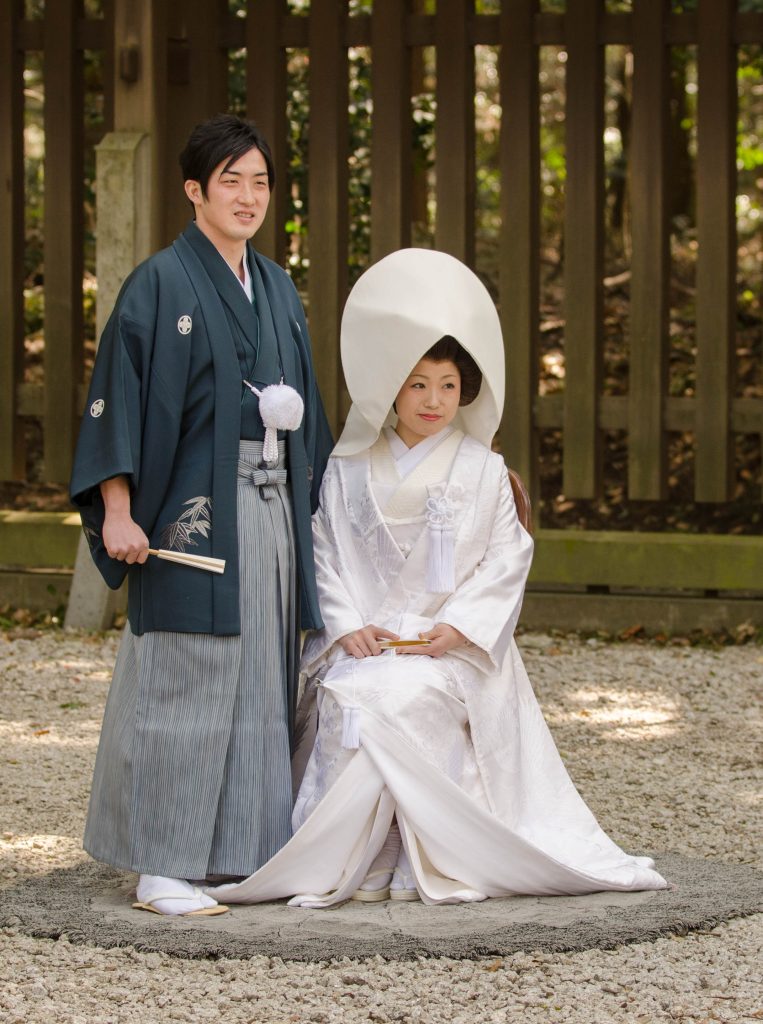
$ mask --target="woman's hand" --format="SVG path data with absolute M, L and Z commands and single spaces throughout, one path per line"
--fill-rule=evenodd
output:
M 352 657 L 360 659 L 370 656 L 376 656 L 382 653 L 382 649 L 379 645 L 378 639 L 384 639 L 395 640 L 400 639 L 398 635 L 380 627 L 370 624 L 341 638 L 337 641 L 345 652 Z
M 402 647 L 397 649 L 397 654 L 415 654 L 424 655 L 436 658 L 441 656 L 451 650 L 466 644 L 468 639 L 459 631 L 447 623 L 438 623 L 431 630 L 419 634 L 420 639 L 428 639 L 432 641 L 428 647 L 412 647 L 408 648 Z

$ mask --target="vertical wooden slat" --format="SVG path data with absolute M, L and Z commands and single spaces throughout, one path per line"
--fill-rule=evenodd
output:
M 372 86 L 373 108 L 371 165 L 372 169 L 371 204 L 371 262 L 376 261 L 392 251 L 408 245 L 410 238 L 411 143 L 412 139 L 410 91 L 411 62 L 410 51 L 405 42 L 405 25 L 410 3 L 405 0 L 386 0 L 374 4 L 372 18 Z
M 435 19 L 437 74 L 436 98 L 437 104 L 435 167 L 436 171 L 436 211 L 435 244 L 437 249 L 447 252 L 469 264 L 474 261 L 474 209 L 475 195 L 474 142 L 475 128 L 474 105 L 474 54 L 470 31 L 475 5 L 467 0 L 438 0 Z
M 24 100 L 23 57 L 17 46 L 16 23 L 23 15 L 24 4 L 18 0 L 1 0 L 0 5 L 0 136 L 4 141 L 0 149 L 0 342 L 0 479 L 22 478 L 24 474 L 24 451 L 21 424 L 17 417 L 17 389 L 23 378 L 23 349 L 24 327 L 23 299 L 24 203 L 24 172 L 23 149 Z
M 506 404 L 500 434 L 502 451 L 508 464 L 519 473 L 529 491 L 534 508 L 538 508 L 538 474 L 537 437 L 533 422 L 533 401 L 537 392 L 539 287 L 538 279 L 539 219 L 539 123 L 538 50 L 533 41 L 533 28 L 539 0 L 504 0 L 500 21 L 501 47 L 499 68 L 502 112 L 500 142 L 501 189 L 501 220 L 499 277 L 501 318 L 506 354 Z
M 697 227 L 699 248 L 697 270 L 697 338 L 696 455 L 695 496 L 697 501 L 724 501 L 729 497 L 733 467 L 730 410 L 733 386 L 732 359 L 734 347 L 735 299 L 735 224 L 736 62 L 731 32 L 735 3 L 731 0 L 700 0 L 698 12 L 698 87 Z
M 313 0 L 309 18 L 310 70 L 309 75 L 310 105 L 309 177 L 308 188 L 309 210 L 308 234 L 310 261 L 308 287 L 309 316 L 317 379 L 331 425 L 336 430 L 339 419 L 339 345 L 340 315 L 346 295 L 347 282 L 348 168 L 348 78 L 347 55 L 344 45 L 344 29 L 347 12 L 345 0 Z
M 162 131 L 163 153 L 161 170 L 165 200 L 163 204 L 162 243 L 169 244 L 183 228 L 192 215 L 191 206 L 184 193 L 178 158 L 193 127 L 202 120 L 228 109 L 228 67 L 227 52 L 219 43 L 228 9 L 227 0 L 171 0 L 167 5 L 167 72 L 165 119 Z
M 158 0 L 113 0 L 114 8 L 114 132 L 142 131 L 148 134 L 151 148 L 151 167 L 150 208 L 140 230 L 147 235 L 137 246 L 138 250 L 154 251 L 164 243 L 164 209 L 167 181 L 164 171 L 166 147 L 164 137 L 166 117 L 167 41 L 167 4 Z M 137 78 L 129 77 L 131 53 L 137 54 Z
M 598 491 L 600 468 L 600 438 L 597 423 L 597 406 L 600 388 L 602 301 L 603 176 L 602 165 L 603 99 L 603 49 L 598 42 L 598 26 L 602 0 L 569 0 L 565 20 L 567 44 L 566 133 L 567 165 L 565 227 L 565 360 L 566 372 L 565 387 L 563 485 L 565 495 L 577 498 L 594 497 Z
M 284 0 L 254 0 L 248 7 L 246 31 L 247 45 L 247 113 L 257 124 L 271 148 L 277 175 L 277 186 L 271 196 L 269 213 L 255 240 L 257 249 L 280 264 L 284 263 L 286 246 L 285 227 L 287 204 L 287 181 L 286 112 L 287 98 L 286 75 L 286 57 L 281 37 Z
M 114 0 L 103 0 L 104 40 L 104 47 L 102 68 L 104 101 L 103 106 L 103 116 L 104 134 L 113 131 L 114 121 L 114 84 L 115 69 L 114 10 Z
M 81 0 L 60 0 L 54 4 L 46 4 L 44 18 L 45 150 L 45 317 L 44 462 L 46 480 L 63 482 L 69 479 L 75 435 L 76 398 L 82 347 L 82 280 L 83 260 L 82 237 L 83 137 L 83 55 L 76 48 L 76 24 L 81 12 Z
M 637 3 L 633 11 L 634 83 L 629 185 L 631 198 L 633 254 L 631 268 L 629 403 L 628 438 L 628 494 L 631 499 L 662 500 L 666 485 L 666 439 L 664 419 L 664 392 L 667 377 L 668 281 L 670 266 L 667 196 L 667 169 L 669 138 L 669 52 L 666 40 L 666 26 L 670 8 L 669 0 L 654 0 L 653 4 Z

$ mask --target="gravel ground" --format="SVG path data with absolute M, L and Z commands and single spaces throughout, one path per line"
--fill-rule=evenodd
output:
M 568 1021 L 583 1024 L 728 1021 L 737 1024 L 763 1020 L 763 914 L 703 932 L 605 951 L 564 954 L 521 953 L 498 960 L 454 961 L 445 958 L 406 963 L 345 960 L 323 964 L 294 964 L 275 958 L 256 957 L 248 960 L 184 961 L 127 948 L 106 950 L 0 932 L 0 1019 L 9 1024 L 58 1021 L 109 1024 L 220 1020 L 227 1022 L 461 1022 L 465 1024 Z M 763 744 L 760 731 L 763 648 L 751 646 L 714 649 L 644 644 L 612 645 L 597 641 L 527 634 L 519 638 L 531 678 L 572 777 L 612 837 L 631 851 L 671 850 L 691 856 L 763 865 L 763 826 L 760 813 Z M 101 712 L 116 649 L 117 637 L 47 633 L 34 637 L 19 631 L 0 635 L 0 690 L 4 715 L 0 725 L 0 884 L 77 862 Z

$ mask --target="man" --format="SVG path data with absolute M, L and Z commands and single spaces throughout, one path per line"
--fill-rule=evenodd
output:
M 275 176 L 269 148 L 252 123 L 221 114 L 195 128 L 180 158 L 186 194 L 194 208 L 194 219 L 174 244 L 141 264 L 124 283 L 99 346 L 77 450 L 71 488 L 95 562 L 112 588 L 129 578 L 128 618 L 106 707 L 85 835 L 85 847 L 94 858 L 140 873 L 137 906 L 164 914 L 220 913 L 222 909 L 191 882 L 209 877 L 249 876 L 290 838 L 291 802 L 289 747 L 295 695 L 299 628 L 320 628 L 309 523 L 332 440 L 315 384 L 305 315 L 289 275 L 249 245 L 265 216 Z M 257 395 L 268 385 L 305 403 L 300 427 L 278 434 L 279 463 L 263 463 L 264 424 Z M 151 556 L 148 547 L 215 557 L 226 562 L 222 575 Z

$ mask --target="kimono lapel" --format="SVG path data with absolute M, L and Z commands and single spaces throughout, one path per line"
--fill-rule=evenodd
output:
M 213 275 L 207 272 L 208 260 L 200 257 L 211 244 L 193 224 L 172 246 L 188 275 L 199 301 L 196 315 L 203 318 L 212 353 L 214 372 L 215 405 L 213 442 L 214 450 L 211 547 L 212 556 L 226 559 L 226 573 L 214 576 L 214 615 L 238 620 L 239 587 L 238 574 L 237 509 L 235 500 L 240 431 L 240 402 L 231 398 L 240 394 L 240 365 L 226 314 L 217 287 L 227 285 L 226 274 L 247 303 L 245 294 L 226 267 L 212 263 Z
M 191 222 L 181 237 L 188 242 L 212 282 L 219 297 L 232 313 L 242 332 L 256 352 L 258 345 L 257 317 L 253 306 L 235 275 L 218 251 L 195 224 Z M 250 269 L 254 279 L 254 269 L 250 261 Z
M 456 568 L 459 564 L 458 544 L 470 543 L 473 526 L 475 503 L 475 481 L 479 480 L 489 453 L 482 445 L 460 432 L 444 443 L 459 443 L 448 479 L 444 482 L 426 486 L 431 499 L 446 499 L 452 508 L 454 517 L 453 525 L 456 549 Z M 407 592 L 418 593 L 425 589 L 428 570 L 430 532 L 426 524 L 386 595 L 380 615 L 389 614 L 404 600 Z
M 263 311 L 263 319 L 274 331 L 280 366 L 280 370 L 285 382 L 298 390 L 304 397 L 304 383 L 299 377 L 297 366 L 297 351 L 293 341 L 292 328 L 287 305 L 284 301 L 283 295 L 278 293 L 266 262 L 249 244 L 248 250 L 256 300 L 259 304 L 263 295 L 266 301 L 260 307 Z M 300 330 L 299 326 L 295 323 L 296 330 Z M 263 309 L 266 304 L 268 313 Z
M 274 322 L 273 311 L 259 268 L 254 257 L 253 250 L 249 249 L 248 252 L 257 318 L 259 322 L 259 344 L 256 361 L 253 372 L 253 378 L 260 386 L 274 383 L 280 380 L 282 375 L 280 365 L 280 347 Z

